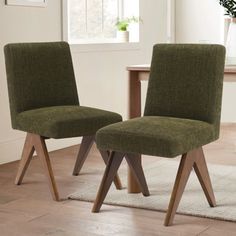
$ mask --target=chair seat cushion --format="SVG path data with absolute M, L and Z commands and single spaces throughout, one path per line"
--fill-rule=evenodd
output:
M 31 133 L 38 134 L 45 137 L 54 138 L 63 138 L 85 136 L 91 135 L 95 135 L 96 131 L 101 128 L 107 125 L 118 122 L 122 121 L 122 117 L 116 113 L 93 108 L 85 107 L 77 105 L 71 106 L 55 106 L 36 109 L 25 111 L 20 113 L 17 117 L 17 129 Z
M 99 149 L 112 150 L 127 153 L 136 153 L 156 156 L 169 157 L 174 157 L 178 155 L 186 153 L 193 149 L 204 145 L 217 139 L 218 138 L 214 131 L 214 126 L 206 122 L 195 120 L 175 118 L 171 117 L 149 116 L 145 116 L 141 118 L 137 118 L 107 126 L 99 130 L 96 135 L 96 142 Z

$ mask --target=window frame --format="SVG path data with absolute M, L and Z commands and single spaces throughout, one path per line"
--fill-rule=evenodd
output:
M 104 43 L 101 39 L 101 42 L 94 40 L 87 40 L 76 43 L 70 43 L 69 38 L 69 24 L 68 5 L 68 0 L 63 0 L 62 3 L 62 22 L 63 20 L 62 27 L 62 37 L 63 39 L 71 44 L 76 44 L 80 45 L 87 44 L 91 45 L 92 44 L 123 44 L 118 41 L 117 43 L 115 40 L 115 39 L 108 40 L 104 40 Z M 118 0 L 118 12 L 119 18 L 123 18 L 124 12 L 123 8 L 124 2 L 124 0 Z M 124 43 L 127 44 L 137 44 L 140 42 L 127 42 L 129 43 Z
M 25 0 L 6 0 L 5 3 L 7 5 L 12 6 L 10 5 L 15 6 L 22 6 L 37 7 L 46 7 L 47 5 L 47 0 L 42 0 L 39 2 L 30 1 L 28 0 L 29 1 Z
M 99 43 L 101 42 L 86 43 L 80 44 L 82 43 L 72 43 L 68 41 L 68 19 L 68 0 L 62 0 L 62 39 L 70 44 L 72 51 L 76 53 L 82 52 L 103 51 L 129 51 L 140 50 L 141 45 L 142 41 L 141 33 L 142 31 L 142 24 L 140 24 L 139 37 L 139 42 L 131 42 L 125 43 L 117 42 L 113 42 L 107 43 L 109 42 Z M 175 1 L 177 0 L 167 0 L 167 28 L 166 42 L 173 43 L 175 43 Z M 120 4 L 120 7 L 122 7 L 122 4 Z M 139 0 L 139 6 L 140 4 L 140 0 Z M 122 15 L 119 16 L 122 17 Z

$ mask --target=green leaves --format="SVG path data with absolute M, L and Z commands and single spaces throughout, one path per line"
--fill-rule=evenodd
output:
M 117 29 L 120 31 L 127 31 L 127 27 L 129 26 L 129 23 L 127 19 L 123 20 L 121 20 L 116 23 Z
M 226 12 L 226 14 L 224 14 L 234 18 L 235 16 L 236 18 L 236 1 L 232 0 L 221 0 L 219 1 L 220 5 L 221 5 L 225 8 Z
M 118 30 L 121 31 L 127 31 L 127 29 L 130 23 L 135 23 L 142 22 L 142 20 L 140 18 L 133 16 L 132 17 L 123 19 L 124 20 L 118 20 L 116 24 Z

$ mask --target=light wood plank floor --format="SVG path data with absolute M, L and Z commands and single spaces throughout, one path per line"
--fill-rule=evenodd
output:
M 218 235 L 236 235 L 236 223 L 227 222 L 187 216 L 176 215 L 174 225 L 170 227 L 163 227 L 165 213 L 121 207 L 117 207 L 104 205 L 100 214 L 91 214 L 92 204 L 84 202 L 65 200 L 61 202 L 53 202 L 42 171 L 41 164 L 36 156 L 32 162 L 21 186 L 16 186 L 13 184 L 16 173 L 18 162 L 9 163 L 0 166 L 0 236 L 35 236 L 40 235 L 61 236 L 108 235 L 119 236 L 126 235 L 130 236 L 157 235 L 199 235 L 203 236 Z M 74 146 L 68 148 L 49 153 L 50 155 L 61 198 L 62 197 L 66 200 L 66 196 L 78 190 L 79 176 L 72 176 L 72 171 L 79 146 Z M 208 163 L 216 163 L 230 165 L 236 165 L 236 124 L 229 124 L 227 125 L 222 125 L 220 140 L 204 148 Z M 104 166 L 95 146 L 92 151 L 82 170 L 81 174 L 87 176 L 87 181 L 101 181 L 94 178 L 93 173 L 86 171 L 86 167 L 98 165 Z M 149 163 L 157 159 L 157 157 L 145 157 L 144 162 Z

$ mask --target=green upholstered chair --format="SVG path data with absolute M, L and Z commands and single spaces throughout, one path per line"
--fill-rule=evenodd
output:
M 9 44 L 4 47 L 9 96 L 12 126 L 15 129 L 27 132 L 27 134 L 20 164 L 15 183 L 20 185 L 35 150 L 44 165 L 50 189 L 55 200 L 59 200 L 59 196 L 55 182 L 46 146 L 45 139 L 50 138 L 56 139 L 83 136 L 82 141 L 74 169 L 73 174 L 78 175 L 81 168 L 95 139 L 95 134 L 98 129 L 104 126 L 121 121 L 122 117 L 116 113 L 88 107 L 80 106 L 77 91 L 70 50 L 69 45 L 65 42 L 53 42 L 49 43 L 29 43 Z M 109 157 L 108 152 L 101 152 L 104 161 L 107 162 Z M 115 177 L 115 183 L 117 188 L 122 188 L 118 176 Z
M 212 208 L 216 205 L 213 191 L 204 156 L 202 146 L 214 141 L 218 139 L 219 133 L 225 53 L 225 47 L 218 45 L 178 44 L 162 44 L 154 46 L 149 83 L 144 114 L 142 118 L 136 118 L 123 122 L 110 125 L 99 130 L 96 135 L 96 141 L 97 145 L 100 150 L 112 150 L 108 164 L 93 208 L 93 212 L 99 211 L 109 189 L 112 180 L 117 171 L 122 160 L 125 157 L 139 184 L 141 190 L 144 196 L 148 196 L 149 192 L 140 161 L 137 154 L 142 154 L 172 158 L 182 155 L 175 183 L 169 205 L 165 221 L 166 226 L 172 224 L 180 200 L 192 168 L 194 168 L 209 203 Z

